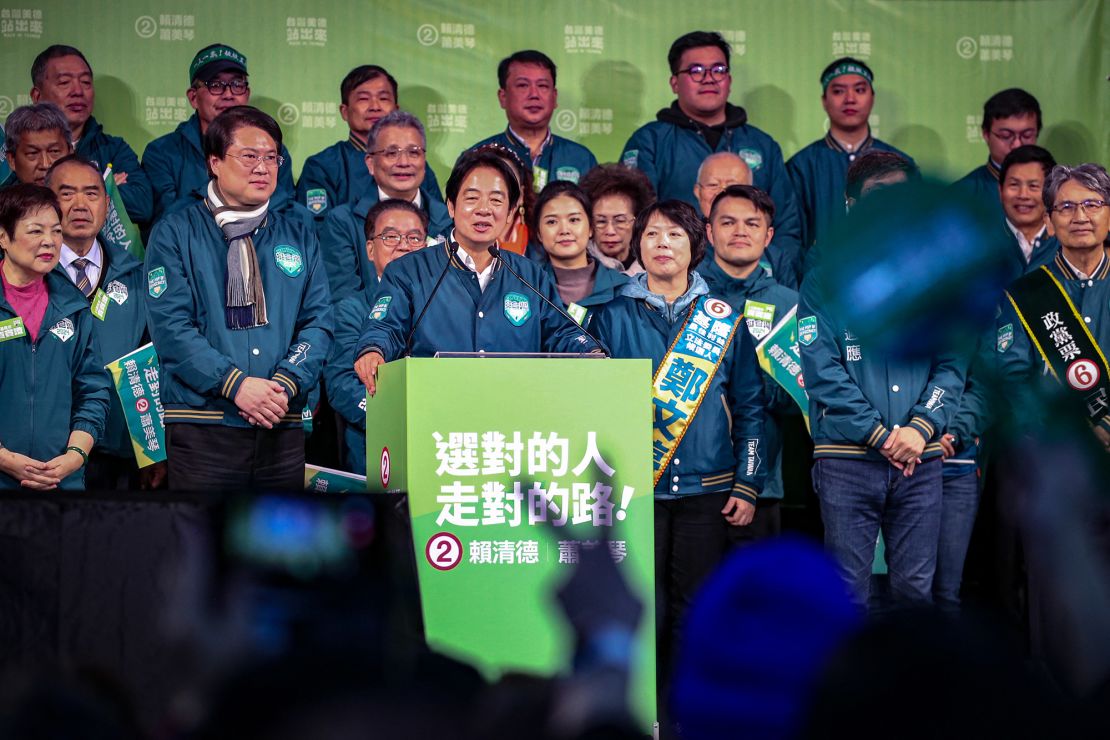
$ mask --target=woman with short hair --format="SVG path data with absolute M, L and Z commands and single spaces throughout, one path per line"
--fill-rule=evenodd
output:
M 0 296 L 0 394 L 4 399 L 4 412 L 0 417 L 0 488 L 84 489 L 83 469 L 93 444 L 102 432 L 109 408 L 110 379 L 95 351 L 89 302 L 64 273 L 56 271 L 62 247 L 61 210 L 52 190 L 35 184 L 18 184 L 0 192 L 0 278 L 4 290 Z
M 694 270 L 706 253 L 706 237 L 702 219 L 689 204 L 671 200 L 651 205 L 638 214 L 632 228 L 631 251 L 646 271 L 632 277 L 618 298 L 599 309 L 593 321 L 593 330 L 615 358 L 647 358 L 653 362 L 653 461 L 655 508 L 655 566 L 659 612 L 660 660 L 666 676 L 683 615 L 704 578 L 719 564 L 728 546 L 727 527 L 749 524 L 766 473 L 761 461 L 763 418 L 763 382 L 750 335 L 740 316 L 727 302 L 711 295 L 702 277 Z

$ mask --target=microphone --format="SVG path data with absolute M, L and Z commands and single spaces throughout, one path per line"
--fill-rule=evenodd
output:
M 512 274 L 548 305 L 553 308 L 572 325 L 595 342 L 598 347 L 605 356 L 609 356 L 602 343 L 583 326 L 579 325 L 562 307 L 552 301 L 511 267 L 507 260 L 501 259 L 501 264 Z M 495 245 L 491 245 L 488 249 L 489 254 L 495 258 L 500 259 L 500 249 Z
M 428 299 L 420 313 L 417 317 L 406 339 L 404 357 L 411 357 L 412 341 L 419 324 L 427 311 L 440 287 L 441 284 L 451 268 L 451 257 L 448 253 L 446 264 L 435 284 Z

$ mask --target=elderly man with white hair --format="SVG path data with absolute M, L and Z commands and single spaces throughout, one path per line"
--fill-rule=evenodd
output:
M 714 199 L 718 194 L 731 185 L 752 185 L 752 171 L 740 156 L 731 152 L 717 152 L 704 159 L 698 169 L 696 181 L 693 190 L 702 215 L 708 220 Z

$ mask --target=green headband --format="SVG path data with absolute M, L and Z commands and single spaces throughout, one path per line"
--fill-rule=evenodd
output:
M 870 70 L 857 63 L 851 62 L 845 62 L 838 65 L 824 75 L 821 80 L 823 93 L 825 91 L 832 80 L 839 76 L 851 74 L 862 76 L 867 80 L 869 84 L 873 84 L 873 75 Z
M 199 71 L 207 64 L 218 61 L 226 61 L 231 62 L 241 67 L 244 73 L 246 72 L 246 57 L 229 46 L 220 45 L 198 52 L 194 58 L 189 68 L 190 82 L 195 81 Z

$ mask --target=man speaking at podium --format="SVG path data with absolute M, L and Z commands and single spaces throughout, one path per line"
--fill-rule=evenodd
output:
M 518 202 L 521 188 L 509 165 L 493 152 L 473 150 L 461 155 L 446 185 L 447 206 L 455 225 L 447 243 L 416 251 L 392 262 L 384 272 L 356 349 L 355 371 L 372 395 L 375 391 L 378 365 L 406 356 L 429 357 L 439 352 L 488 353 L 602 353 L 604 348 L 566 315 L 554 284 L 538 265 L 516 254 L 497 250 L 497 240 L 519 215 L 510 205 Z

